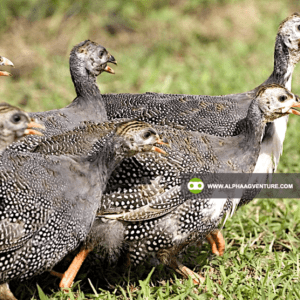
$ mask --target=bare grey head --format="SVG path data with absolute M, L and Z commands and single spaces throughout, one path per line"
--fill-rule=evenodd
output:
M 103 72 L 106 72 L 114 74 L 114 70 L 107 65 L 109 63 L 117 64 L 115 58 L 102 46 L 90 40 L 86 40 L 74 46 L 70 54 L 70 66 L 71 72 L 76 70 L 82 75 L 87 75 L 95 77 L 99 75 Z
M 285 19 L 280 25 L 278 31 L 278 35 L 282 36 L 283 40 L 289 51 L 290 58 L 293 64 L 296 64 L 300 59 L 300 14 L 296 13 L 293 13 L 293 14 Z

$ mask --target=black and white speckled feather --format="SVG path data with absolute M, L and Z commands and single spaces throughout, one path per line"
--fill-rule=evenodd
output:
M 113 173 L 109 181 L 102 207 L 98 212 L 98 218 L 92 228 L 93 237 L 89 237 L 87 244 L 100 241 L 101 247 L 107 245 L 109 253 L 117 253 L 124 243 L 124 239 L 130 246 L 131 258 L 136 263 L 144 259 L 146 253 L 152 249 L 156 252 L 160 249 L 176 247 L 181 243 L 186 243 L 193 237 L 203 237 L 217 226 L 225 214 L 233 212 L 239 200 L 234 198 L 228 199 L 198 198 L 188 200 L 183 197 L 179 188 L 181 184 L 181 174 L 185 172 L 194 173 L 251 173 L 254 169 L 260 149 L 262 135 L 266 123 L 287 114 L 290 107 L 298 102 L 298 98 L 279 85 L 267 85 L 259 89 L 249 108 L 247 117 L 239 122 L 241 130 L 239 135 L 225 138 L 160 126 L 153 126 L 159 132 L 163 132 L 164 136 L 171 144 L 171 148 L 166 149 L 168 156 L 163 156 L 158 159 L 151 154 L 140 153 L 136 157 L 124 160 Z M 138 187 L 142 184 L 151 184 L 150 179 L 154 180 L 157 176 L 161 177 L 160 184 L 163 189 L 170 192 L 169 197 L 163 193 L 151 197 L 150 201 L 141 206 L 141 200 L 137 205 L 134 198 L 127 197 L 126 201 L 119 201 L 117 194 L 129 195 L 138 192 Z M 110 227 L 109 231 L 113 233 L 115 226 L 118 233 L 116 241 L 107 242 L 108 234 L 101 235 L 106 231 L 106 226 Z M 109 213 L 118 211 L 116 216 Z M 108 215 L 103 217 L 103 213 Z
M 109 176 L 118 163 L 125 157 L 131 156 L 141 151 L 149 151 L 159 141 L 159 137 L 155 130 L 142 121 L 119 121 L 100 124 L 87 123 L 82 127 L 55 137 L 43 137 L 38 145 L 25 153 L 18 150 L 17 143 L 13 148 L 3 151 L 0 167 L 0 226 L 1 230 L 0 239 L 0 283 L 5 282 L 15 278 L 24 279 L 43 271 L 48 270 L 68 253 L 77 247 L 87 236 L 93 223 L 96 212 L 101 203 L 101 197 Z

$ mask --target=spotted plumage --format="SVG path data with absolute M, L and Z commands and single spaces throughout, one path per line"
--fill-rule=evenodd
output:
M 130 121 L 120 120 L 99 124 L 88 122 L 70 132 L 53 137 L 40 137 L 40 142 L 23 152 L 25 141 L 18 142 L 3 152 L 0 167 L 0 226 L 1 230 L 0 241 L 0 284 L 15 278 L 24 279 L 49 269 L 83 241 L 91 228 L 97 210 L 100 205 L 100 200 L 108 178 L 115 167 L 125 157 L 131 156 L 140 152 L 157 151 L 156 143 L 162 143 L 157 132 L 146 123 L 138 121 Z
M 42 134 L 38 131 L 31 128 L 39 128 L 43 129 L 45 127 L 33 121 L 33 119 L 29 118 L 28 114 L 23 111 L 22 110 L 7 103 L 0 103 L 0 154 L 4 151 L 7 146 L 25 136 L 31 134 L 38 135 Z M 8 284 L 0 284 L 0 299 L 16 300 L 10 291 Z M 10 224 L 1 224 L 0 232 L 4 232 L 10 231 L 11 234 L 14 234 L 14 226 L 11 227 Z M 1 57 L 0 62 L 5 63 L 5 58 Z M 10 61 L 6 63 L 7 65 Z M 1 76 L 1 70 L 0 73 Z
M 64 108 L 49 111 L 45 112 L 31 113 L 30 116 L 34 117 L 44 124 L 46 128 L 44 134 L 48 136 L 56 135 L 66 131 L 71 130 L 85 121 L 102 122 L 106 121 L 107 117 L 99 89 L 96 82 L 96 77 L 104 72 L 115 73 L 106 63 L 116 63 L 115 58 L 102 46 L 89 40 L 86 40 L 74 46 L 70 54 L 70 71 L 76 92 L 77 96 L 70 105 Z
M 102 94 L 109 119 L 128 117 L 134 117 L 149 122 L 149 123 L 181 129 L 196 131 L 223 137 L 230 136 L 235 136 L 241 132 L 240 121 L 246 116 L 249 106 L 257 91 L 261 86 L 273 83 L 282 85 L 291 91 L 291 83 L 293 71 L 300 58 L 299 44 L 300 38 L 300 16 L 297 12 L 285 19 L 280 25 L 276 37 L 274 57 L 274 68 L 272 73 L 267 80 L 259 86 L 248 92 L 223 96 L 217 96 L 179 95 L 150 93 L 142 94 Z M 264 136 L 261 146 L 260 154 L 256 163 L 254 173 L 269 173 L 276 170 L 282 150 L 283 143 L 287 126 L 288 117 L 286 116 L 266 125 Z M 252 200 L 255 195 L 246 191 L 238 205 L 242 205 Z M 234 167 L 231 161 L 227 162 Z
M 85 243 L 87 248 L 92 249 L 97 243 L 102 248 L 106 249 L 112 258 L 124 247 L 129 247 L 132 263 L 137 264 L 143 261 L 148 252 L 156 252 L 161 261 L 174 267 L 176 262 L 176 255 L 183 247 L 191 242 L 204 237 L 211 231 L 215 229 L 225 214 L 233 213 L 240 198 L 216 199 L 209 198 L 210 195 L 186 199 L 181 193 L 180 185 L 183 173 L 249 173 L 253 172 L 260 149 L 265 124 L 279 117 L 292 113 L 300 114 L 290 108 L 299 106 L 299 98 L 292 94 L 288 90 L 278 85 L 272 84 L 260 88 L 250 106 L 246 118 L 240 121 L 241 131 L 239 135 L 225 138 L 159 126 L 153 126 L 159 132 L 163 132 L 166 139 L 170 141 L 171 147 L 167 150 L 168 156 L 157 158 L 150 154 L 141 153 L 133 158 L 124 160 L 111 176 L 108 186 L 96 219 Z M 160 191 L 155 181 L 157 193 L 148 198 L 143 197 L 129 197 L 138 193 L 141 185 L 154 185 L 149 180 L 153 180 L 159 176 L 158 182 L 164 190 Z

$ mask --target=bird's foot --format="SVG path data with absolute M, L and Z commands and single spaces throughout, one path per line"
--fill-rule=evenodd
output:
M 178 267 L 180 271 L 179 273 L 180 273 L 186 277 L 187 279 L 190 276 L 192 278 L 193 282 L 195 285 L 199 285 L 203 283 L 204 283 L 205 279 L 204 277 L 193 271 L 187 267 L 183 265 L 180 264 Z
M 14 296 L 10 290 L 9 285 L 6 283 L 2 283 L 4 284 L 0 284 L 0 300 L 17 300 Z
M 206 237 L 208 241 L 211 246 L 212 252 L 213 253 L 218 256 L 223 256 L 225 249 L 225 241 L 223 236 L 220 230 L 217 229 L 206 236 L 208 237 Z

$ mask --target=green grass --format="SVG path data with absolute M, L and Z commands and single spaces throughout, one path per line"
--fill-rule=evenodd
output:
M 279 22 L 298 9 L 298 1 L 268 1 L 218 0 L 166 1 L 127 1 L 56 1 L 52 0 L 10 1 L 1 1 L 0 13 L 1 41 L 0 54 L 9 58 L 15 63 L 12 78 L 0 78 L 0 100 L 18 105 L 29 111 L 40 111 L 63 107 L 76 97 L 69 73 L 68 58 L 70 50 L 76 43 L 89 38 L 105 46 L 118 62 L 118 66 L 114 67 L 116 75 L 102 74 L 98 81 L 102 93 L 138 93 L 147 91 L 169 93 L 207 94 L 214 95 L 234 93 L 250 90 L 264 81 L 272 72 L 274 44 Z M 149 259 L 136 268 L 127 268 L 123 262 L 110 265 L 95 252 L 90 255 L 76 278 L 77 282 L 68 294 L 58 289 L 59 280 L 46 273 L 22 283 L 12 282 L 11 287 L 18 299 L 209 299 L 300 299 L 300 268 L 299 264 L 300 232 L 300 208 L 298 199 L 259 199 L 242 208 L 228 221 L 223 232 L 227 243 L 225 255 L 221 258 L 212 256 L 206 243 L 201 249 L 192 246 L 179 258 L 184 264 L 206 276 L 205 286 L 194 286 L 191 280 L 185 280 L 164 266 L 158 264 L 152 274 L 153 266 Z M 283 153 L 278 169 L 279 172 L 300 172 L 299 129 L 300 119 L 291 115 Z M 298 65 L 293 76 L 293 92 L 300 94 L 299 82 L 300 74 Z M 62 272 L 66 269 L 73 255 L 69 255 L 55 269 Z

